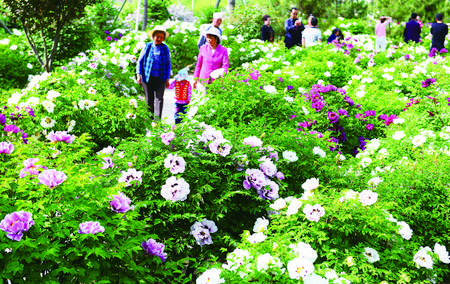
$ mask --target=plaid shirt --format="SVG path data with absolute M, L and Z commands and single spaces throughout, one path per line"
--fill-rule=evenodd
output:
M 144 82 L 148 83 L 150 76 L 154 76 L 153 74 L 160 75 L 158 76 L 163 82 L 170 78 L 171 71 L 171 67 L 170 52 L 169 48 L 163 43 L 159 46 L 160 52 L 160 56 L 154 56 L 153 43 L 151 42 L 146 45 L 146 46 L 141 52 L 137 64 L 136 72 L 141 75 Z

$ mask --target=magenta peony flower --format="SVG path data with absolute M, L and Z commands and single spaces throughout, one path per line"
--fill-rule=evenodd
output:
M 24 168 L 22 169 L 21 170 L 19 174 L 19 178 L 22 178 L 28 176 L 28 175 L 33 176 L 38 176 L 43 170 L 47 170 L 47 167 L 39 165 L 34 164 L 36 163 L 40 160 L 37 158 L 29 158 L 23 162 Z
M 12 143 L 8 142 L 0 142 L 0 154 L 10 154 L 14 151 L 14 147 Z
M 169 133 L 164 133 L 160 136 L 162 140 L 162 141 L 165 145 L 169 145 L 171 141 L 175 138 L 175 133 L 173 132 L 167 132 Z
M 46 170 L 39 174 L 38 179 L 42 184 L 49 186 L 50 190 L 61 184 L 65 181 L 67 177 L 65 173 L 58 171 L 54 169 L 49 169 L 51 170 Z
M 75 135 L 71 135 L 69 134 L 65 131 L 59 131 L 53 132 L 55 131 L 51 131 L 47 136 L 46 138 L 50 140 L 52 142 L 64 142 L 68 144 L 72 144 L 75 139 Z

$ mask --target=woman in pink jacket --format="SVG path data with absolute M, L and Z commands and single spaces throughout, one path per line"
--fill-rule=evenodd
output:
M 201 84 L 207 84 L 211 83 L 215 79 L 211 78 L 211 73 L 215 70 L 223 68 L 224 72 L 227 72 L 229 65 L 228 52 L 226 48 L 220 45 L 222 38 L 220 32 L 217 28 L 211 28 L 206 32 L 207 43 L 201 47 L 198 56 L 198 58 L 194 74 L 195 81 L 193 87 L 196 88 L 199 80 Z

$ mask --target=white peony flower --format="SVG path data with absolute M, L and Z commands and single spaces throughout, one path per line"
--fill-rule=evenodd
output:
M 41 105 L 48 111 L 46 112 L 53 113 L 54 111 L 55 104 L 52 102 L 48 100 L 46 100 L 41 103 Z
M 331 73 L 328 71 L 327 70 L 324 74 L 324 76 L 329 77 L 331 77 Z
M 302 184 L 302 188 L 306 191 L 311 191 L 319 187 L 319 179 L 315 178 L 310 178 L 312 179 L 308 179 Z
M 263 217 L 264 218 L 258 218 L 255 223 L 253 229 L 253 230 L 255 233 L 262 232 L 266 231 L 269 224 L 269 220 L 268 220 Z
M 299 242 L 297 245 L 291 244 L 288 247 L 295 251 L 294 252 L 298 254 L 299 258 L 305 259 L 312 263 L 314 263 L 318 257 L 318 255 L 316 251 L 310 246 L 312 245 L 303 242 Z
M 278 211 L 279 210 L 280 210 L 286 207 L 287 206 L 286 201 L 282 198 L 278 198 L 274 203 L 269 206 L 271 208 Z
M 404 131 L 397 131 L 393 134 L 392 138 L 395 140 L 399 140 L 403 139 L 406 135 Z
M 247 236 L 247 240 L 251 243 L 259 243 L 264 241 L 264 240 L 268 237 L 261 232 L 258 232 L 253 234 L 248 237 Z
M 401 222 L 397 222 L 397 226 L 399 226 L 398 232 L 404 239 L 409 240 L 411 239 L 413 232 L 409 225 L 405 222 L 403 221 L 399 221 Z
M 299 199 L 295 198 L 293 198 L 290 203 L 286 212 L 287 217 L 288 216 L 292 215 L 297 214 L 300 207 L 301 209 L 302 203 Z
M 426 141 L 426 137 L 422 135 L 418 135 L 414 136 L 414 137 L 412 141 L 413 145 L 416 147 L 422 146 Z
M 221 278 L 220 277 L 221 270 L 217 268 L 213 268 L 206 270 L 201 276 L 196 279 L 196 284 L 218 284 L 225 283 L 225 280 Z
M 369 247 L 365 247 L 364 250 L 366 251 L 362 254 L 365 256 L 369 263 L 373 263 L 378 261 L 380 260 L 378 252 L 374 249 Z
M 266 86 L 263 87 L 263 88 L 267 93 L 272 94 L 276 93 L 277 91 L 275 87 L 270 85 Z
M 287 267 L 290 279 L 296 279 L 298 280 L 303 279 L 311 275 L 314 271 L 314 266 L 312 263 L 305 259 L 301 258 L 296 258 L 288 262 Z
M 56 121 L 47 116 L 47 117 L 42 118 L 40 125 L 44 128 L 51 128 L 55 125 Z
M 423 267 L 428 269 L 432 269 L 433 267 L 433 261 L 431 255 L 429 254 L 433 252 L 432 251 L 428 246 L 424 248 L 422 246 L 421 249 L 414 255 L 413 260 L 416 263 L 417 267 L 418 268 Z
M 281 269 L 283 265 L 281 261 L 278 257 L 274 257 L 272 256 L 268 253 L 261 255 L 258 256 L 257 261 L 257 270 L 260 271 L 264 271 L 269 269 L 270 268 L 274 267 L 278 267 Z M 282 269 L 282 273 L 284 273 L 284 269 Z
M 442 262 L 448 264 L 450 263 L 450 259 L 449 254 L 445 246 L 441 245 L 435 242 L 434 251 L 438 256 L 441 261 Z
M 290 162 L 294 162 L 298 160 L 298 158 L 295 152 L 291 151 L 284 151 L 282 154 L 283 158 L 289 161 Z

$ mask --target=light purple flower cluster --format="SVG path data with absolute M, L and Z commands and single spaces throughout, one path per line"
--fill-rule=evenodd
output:
M 277 172 L 277 168 L 275 164 L 271 161 L 266 159 L 265 158 L 261 164 L 260 163 L 260 168 L 263 173 L 267 176 L 269 177 L 273 177 Z
M 258 188 L 257 192 L 260 198 L 270 200 L 274 200 L 278 198 L 279 198 L 279 188 L 278 184 L 273 181 L 269 180 L 266 180 L 266 184 L 259 189 Z
M 433 84 L 437 81 L 436 80 L 435 78 L 430 78 L 426 79 L 427 80 L 421 82 L 422 84 L 422 88 L 426 88 L 430 86 L 431 85 L 435 85 Z
M 266 183 L 266 177 L 265 175 L 261 170 L 257 169 L 247 169 L 246 172 L 246 176 L 243 185 L 245 189 L 249 189 L 252 187 L 258 190 L 262 188 Z
M 47 136 L 46 138 L 48 139 L 52 142 L 64 142 L 68 144 L 72 144 L 75 139 L 75 135 L 71 135 L 66 132 L 68 131 L 55 131 L 57 132 L 51 131 Z
M 12 143 L 8 142 L 0 142 L 0 154 L 11 154 L 14 150 L 14 145 Z
M 19 174 L 19 178 L 22 178 L 28 176 L 28 175 L 33 176 L 38 176 L 43 170 L 47 170 L 48 168 L 44 166 L 40 165 L 36 165 L 35 163 L 36 163 L 40 160 L 37 158 L 30 158 L 24 161 L 23 162 L 24 168 L 22 169 L 21 170 Z
M 135 170 L 137 169 L 131 168 L 126 171 L 127 172 L 122 171 L 122 175 L 118 180 L 119 183 L 123 183 L 122 182 L 126 183 L 126 186 L 130 186 L 135 183 L 136 185 L 140 182 L 142 182 L 142 176 L 143 172 L 141 171 L 139 171 Z
M 188 195 L 190 192 L 190 187 L 188 183 L 182 178 L 178 179 L 174 176 L 167 178 L 165 185 L 163 185 L 161 190 L 161 194 L 166 200 L 170 200 L 174 202 L 178 201 L 182 201 L 186 200 Z
M 95 221 L 88 221 L 86 222 L 80 223 L 79 226 L 78 233 L 81 234 L 92 234 L 103 233 L 105 230 L 106 229 L 102 226 L 101 226 L 99 222 Z
M 174 154 L 169 153 L 167 157 L 164 161 L 164 167 L 170 169 L 170 172 L 173 174 L 183 173 L 185 170 L 186 163 L 183 157 L 178 157 L 177 154 L 173 155 Z
M 111 156 L 113 155 L 115 151 L 115 147 L 109 146 L 104 148 L 100 151 L 96 153 L 99 155 L 102 154 L 111 155 Z
M 325 210 L 321 205 L 317 204 L 313 206 L 309 204 L 308 204 L 304 206 L 303 212 L 308 220 L 317 222 L 321 219 L 320 218 L 324 216 L 325 212 Z
M 252 136 L 245 138 L 243 142 L 244 145 L 250 145 L 252 147 L 261 147 L 263 143 L 262 140 L 255 136 Z
M 4 219 L 0 223 L 0 229 L 6 232 L 9 239 L 16 241 L 20 241 L 23 236 L 23 232 L 28 231 L 31 226 L 35 224 L 32 218 L 32 214 L 28 212 L 22 211 L 17 211 L 10 214 L 7 214 Z
M 200 222 L 196 222 L 191 226 L 191 230 L 190 234 L 192 234 L 196 240 L 197 244 L 201 246 L 207 244 L 212 244 L 213 242 L 210 234 L 213 233 L 217 232 L 218 229 L 214 222 L 206 219 L 204 219 Z
M 225 157 L 230 154 L 232 146 L 232 145 L 228 140 L 224 139 L 216 139 L 209 144 L 209 148 L 212 153 L 218 154 L 224 157 Z
M 65 173 L 63 172 L 58 171 L 54 169 L 49 169 L 51 170 L 45 170 L 38 175 L 38 179 L 42 184 L 46 185 L 51 189 L 52 189 L 61 184 L 65 181 L 67 177 Z
M 162 141 L 165 145 L 169 145 L 171 141 L 175 138 L 175 133 L 171 131 L 171 132 L 161 134 L 161 136 L 160 136 L 162 140 Z
M 102 166 L 101 169 L 105 169 L 112 168 L 114 164 L 114 163 L 111 157 L 105 157 L 101 158 L 105 161 L 102 162 Z
M 111 210 L 116 212 L 119 213 L 125 213 L 130 210 L 134 210 L 134 206 L 130 206 L 131 202 L 131 200 L 121 192 L 118 192 L 118 195 L 114 195 L 110 197 L 114 200 L 109 200 L 110 207 L 111 205 Z
M 147 254 L 159 257 L 163 262 L 165 261 L 167 257 L 167 253 L 164 253 L 164 249 L 165 247 L 163 243 L 159 243 L 155 241 L 157 240 L 152 239 L 148 239 L 146 242 L 142 242 L 142 247 Z
M 298 124 L 297 131 L 299 132 L 301 129 L 302 131 L 308 128 L 314 124 L 318 122 L 315 120 L 311 121 L 311 119 L 308 119 L 308 121 L 300 122 Z M 298 128 L 301 127 L 302 129 Z

